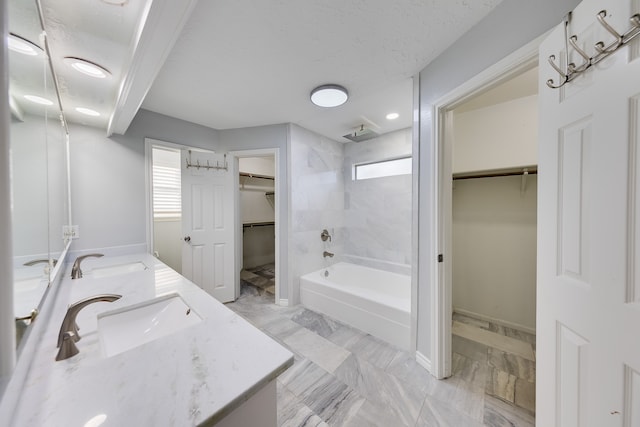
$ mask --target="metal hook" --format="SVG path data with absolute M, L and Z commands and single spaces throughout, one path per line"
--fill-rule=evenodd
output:
M 555 55 L 551 55 L 548 59 L 549 64 L 561 75 L 565 75 L 565 73 L 553 62 L 556 58 Z
M 617 33 L 617 31 L 610 26 L 604 19 L 607 15 L 606 10 L 603 10 L 598 13 L 596 17 L 599 23 L 611 34 L 617 39 L 608 46 L 604 48 L 604 43 L 600 40 L 595 46 L 596 50 L 600 53 L 612 53 L 622 44 L 623 40 L 623 36 Z
M 553 79 L 548 79 L 546 83 L 550 88 L 556 89 L 561 87 L 568 82 L 569 78 L 567 74 L 566 74 L 555 64 L 554 60 L 556 59 L 555 55 L 550 55 L 548 59 L 549 64 L 557 71 L 560 76 L 562 76 L 562 82 L 558 85 L 556 86 Z M 569 64 L 572 65 L 574 64 Z
M 569 38 L 569 42 L 574 49 L 585 61 L 583 64 L 577 67 L 572 63 L 568 65 L 569 70 L 573 73 L 578 72 L 578 73 L 584 71 L 591 66 L 591 59 L 577 44 L 577 37 L 578 36 L 574 35 Z
M 563 76 L 563 81 L 559 84 L 558 85 L 554 85 L 554 80 L 552 79 L 548 79 L 546 83 L 548 87 L 552 88 L 553 89 L 557 89 L 565 85 L 568 81 L 568 76 L 564 75 Z

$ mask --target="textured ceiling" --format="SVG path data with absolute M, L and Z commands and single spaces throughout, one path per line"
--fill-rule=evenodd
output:
M 363 124 L 382 134 L 412 125 L 412 77 L 496 6 L 500 0 L 202 0 L 183 0 L 179 3 L 145 0 L 125 1 L 121 6 L 98 0 L 71 2 L 41 0 L 52 59 L 60 85 L 63 106 L 68 120 L 121 133 L 125 131 L 141 103 L 143 108 L 217 129 L 226 129 L 292 122 L 335 140 L 346 141 L 342 135 L 352 132 Z M 51 81 L 47 82 L 48 91 L 44 90 L 42 75 L 44 56 L 29 57 L 11 52 L 10 58 L 11 93 L 15 104 L 24 112 L 44 114 L 43 107 L 28 103 L 21 95 L 37 91 L 51 98 Z M 9 29 L 42 47 L 34 1 L 9 0 Z M 342 106 L 330 110 L 310 104 L 309 93 L 314 87 L 327 83 L 341 84 L 350 91 L 350 99 Z M 93 79 L 77 72 L 64 62 L 64 56 L 80 57 L 100 65 L 112 73 L 107 79 Z M 75 107 L 86 107 L 101 112 L 101 117 L 93 118 L 76 113 Z M 398 120 L 389 121 L 384 118 L 388 112 L 400 113 Z M 112 128 L 114 116 L 118 124 Z
M 382 133 L 410 126 L 412 111 L 412 77 L 496 6 L 501 0 L 276 0 L 266 1 L 244 0 L 199 1 L 143 103 L 142 108 L 218 129 L 224 129 L 293 122 L 337 141 L 363 123 Z M 341 84 L 349 90 L 351 99 L 343 106 L 331 109 L 318 108 L 309 102 L 309 93 L 315 86 L 327 83 Z M 393 122 L 383 118 L 388 112 L 398 112 L 401 117 Z

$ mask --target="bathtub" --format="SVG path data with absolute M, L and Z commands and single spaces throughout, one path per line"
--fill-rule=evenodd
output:
M 302 305 L 313 311 L 320 312 L 390 343 L 404 350 L 410 350 L 410 303 L 411 293 L 410 276 L 385 271 L 348 263 L 340 262 L 328 268 L 303 275 L 300 279 L 300 295 Z M 330 272 L 325 278 L 325 271 Z

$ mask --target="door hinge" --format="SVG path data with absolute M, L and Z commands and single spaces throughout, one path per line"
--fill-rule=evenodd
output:
M 443 261 L 443 254 L 438 254 L 438 258 L 437 258 L 439 263 L 442 263 Z

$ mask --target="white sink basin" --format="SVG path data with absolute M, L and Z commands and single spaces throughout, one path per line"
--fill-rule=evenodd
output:
M 115 265 L 102 267 L 98 267 L 91 270 L 91 275 L 95 278 L 100 278 L 129 273 L 145 270 L 148 268 L 144 263 L 140 262 L 132 262 L 128 263 Z
M 106 357 L 112 356 L 165 336 L 172 334 L 202 321 L 201 317 L 187 305 L 180 295 L 173 293 L 138 304 L 98 315 L 98 331 L 103 353 Z
M 43 295 L 47 288 L 48 284 L 48 279 L 40 277 L 36 277 L 34 278 L 27 278 L 20 280 L 16 280 L 14 283 L 14 308 L 15 316 L 18 317 L 28 316 L 32 310 L 38 307 Z

